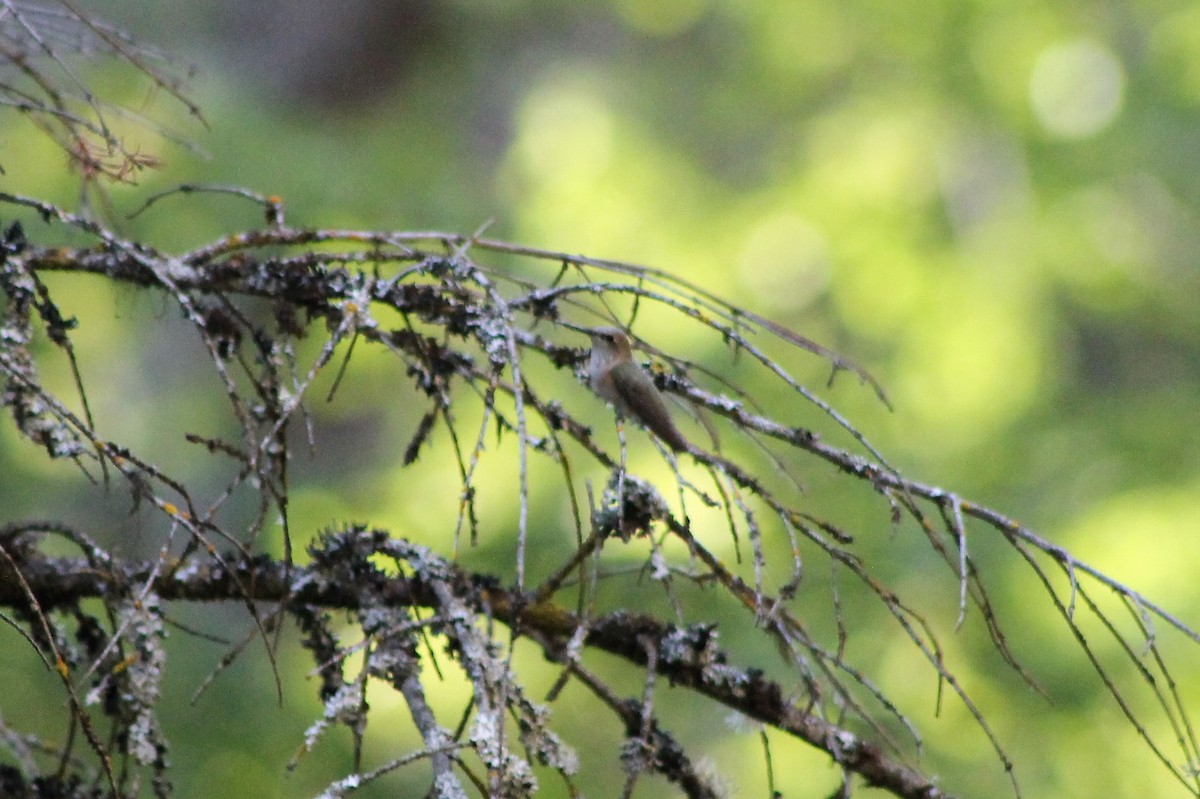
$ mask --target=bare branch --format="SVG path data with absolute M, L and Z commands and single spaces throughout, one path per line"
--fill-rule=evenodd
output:
M 1200 634 L 1177 616 L 998 512 L 898 473 L 865 434 L 797 374 L 809 367 L 853 372 L 875 387 L 867 372 L 806 339 L 660 271 L 444 233 L 287 228 L 279 200 L 216 187 L 261 208 L 263 225 L 178 254 L 164 254 L 45 202 L 2 193 L 0 199 L 93 238 L 98 246 L 73 250 L 32 245 L 15 225 L 0 239 L 0 290 L 5 302 L 0 338 L 0 397 L 18 432 L 51 458 L 70 458 L 90 479 L 124 481 L 139 506 L 166 530 L 154 565 L 123 561 L 58 526 L 18 523 L 2 538 L 13 580 L 0 580 L 0 601 L 45 658 L 102 685 L 112 681 L 111 658 L 136 649 L 153 661 L 156 611 L 172 602 L 240 599 L 255 633 L 229 648 L 230 661 L 257 635 L 274 664 L 282 621 L 295 618 L 317 665 L 325 711 L 304 744 L 310 748 L 337 725 L 351 728 L 361 754 L 367 691 L 381 685 L 407 703 L 440 790 L 523 796 L 535 791 L 537 762 L 570 784 L 579 760 L 551 727 L 548 710 L 532 703 L 514 665 L 516 649 L 530 640 L 563 669 L 559 684 L 578 679 L 615 716 L 627 738 L 629 784 L 663 776 L 699 797 L 716 789 L 661 724 L 662 678 L 824 752 L 846 772 L 904 798 L 945 796 L 933 778 L 908 765 L 923 747 L 923 729 L 885 689 L 861 646 L 862 613 L 899 633 L 920 669 L 973 719 L 1018 796 L 1018 768 L 947 637 L 980 618 L 997 659 L 1037 691 L 1046 691 L 1018 655 L 1023 632 L 1007 622 L 984 581 L 994 556 L 1026 569 L 1064 626 L 1064 649 L 1087 664 L 1150 751 L 1191 794 L 1200 795 L 1200 756 L 1189 711 L 1159 640 L 1168 632 L 1200 644 Z M 326 537 L 306 567 L 292 559 L 288 430 L 300 429 L 319 458 L 313 401 L 355 401 L 336 388 L 367 353 L 395 364 L 413 424 L 402 465 L 415 470 L 434 446 L 453 446 L 459 488 L 445 555 L 459 557 L 464 526 L 471 546 L 489 544 L 511 553 L 511 570 L 469 575 L 433 552 L 364 528 Z M 217 490 L 202 491 L 110 435 L 89 402 L 75 341 L 83 334 L 42 276 L 54 272 L 140 287 L 170 302 L 202 345 L 235 433 L 223 438 L 171 430 L 211 462 Z M 582 328 L 632 322 L 638 363 L 659 390 L 696 412 L 679 456 L 631 425 L 617 426 L 589 390 Z M 668 355 L 647 343 L 656 324 L 686 326 L 692 337 L 741 354 L 754 376 L 796 402 L 756 406 L 699 352 Z M 421 636 L 439 637 L 473 691 L 448 725 L 426 691 Z M 913 538 L 943 564 L 919 591 L 897 588 L 879 526 Z M 103 597 L 108 619 L 91 654 L 73 661 L 58 644 L 62 614 Z M 718 647 L 717 604 L 775 647 L 779 661 L 730 665 L 740 654 Z M 576 548 L 556 562 L 531 562 L 528 547 L 543 511 L 561 519 Z M 641 673 L 641 697 L 624 699 L 585 662 L 592 650 L 614 654 Z M 606 546 L 637 546 L 647 538 L 637 595 L 602 591 L 627 572 L 606 568 Z M 74 365 L 74 391 L 59 397 L 41 378 L 42 340 Z M 137 771 L 160 740 L 147 710 L 129 705 L 121 719 L 142 719 L 142 750 L 121 752 Z M 362 629 L 361 642 L 347 647 L 321 613 L 332 607 L 352 610 Z M 481 517 L 474 502 L 483 489 L 512 493 L 516 518 Z M 33 539 L 46 534 L 65 537 L 85 553 L 85 561 L 47 558 Z M 657 451 L 674 496 L 632 470 Z M 264 557 L 259 537 L 278 520 L 285 540 L 282 560 Z M 832 473 L 838 490 L 819 503 L 800 475 Z M 486 262 L 490 254 L 528 259 L 520 277 Z M 928 608 L 943 589 L 957 598 L 949 619 Z M 494 486 L 480 476 L 498 457 L 508 481 Z M 256 499 L 251 517 L 226 512 L 247 492 Z M 341 676 L 350 651 L 364 655 L 358 675 Z M 714 531 L 732 537 L 732 558 L 710 541 Z M 1116 595 L 1116 612 L 1095 599 L 1097 586 Z M 73 720 L 86 730 L 91 718 L 76 702 Z M 704 607 L 689 601 L 691 589 L 708 591 Z M 548 466 L 562 483 L 538 485 Z M 639 603 L 659 603 L 670 624 Z M 600 472 L 606 488 L 597 499 L 591 485 Z M 383 774 L 355 761 L 353 774 Z M 1083 630 L 1097 625 L 1106 648 Z

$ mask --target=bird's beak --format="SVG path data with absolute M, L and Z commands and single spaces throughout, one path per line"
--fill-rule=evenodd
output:
M 584 327 L 570 323 L 559 319 L 558 324 L 561 326 L 590 337 L 593 333 L 593 329 Z

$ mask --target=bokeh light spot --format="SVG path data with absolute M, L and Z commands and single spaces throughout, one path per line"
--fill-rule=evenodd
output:
M 1125 77 L 1121 63 L 1109 49 L 1093 41 L 1081 39 L 1053 46 L 1045 50 L 1037 59 L 1030 79 L 1030 97 L 1035 115 L 1045 129 L 1056 136 L 1072 139 L 1084 138 L 1100 132 L 1116 118 L 1122 106 Z
M 738 266 L 742 281 L 754 294 L 758 301 L 779 309 L 791 309 L 804 307 L 828 286 L 830 257 L 824 236 L 806 220 L 796 214 L 780 213 L 761 220 L 751 231 L 739 253 Z
M 595 179 L 609 167 L 613 153 L 613 120 L 609 109 L 585 87 L 572 81 L 554 82 L 533 91 L 521 110 L 518 143 L 520 162 L 526 174 L 548 184 L 578 185 Z

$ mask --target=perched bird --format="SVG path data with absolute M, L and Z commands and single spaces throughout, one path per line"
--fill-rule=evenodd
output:
M 633 359 L 630 341 L 622 330 L 612 327 L 601 327 L 589 331 L 592 347 L 588 369 L 592 389 L 615 408 L 620 415 L 631 417 L 645 427 L 676 452 L 688 451 L 688 443 L 676 427 L 661 395 L 646 372 Z

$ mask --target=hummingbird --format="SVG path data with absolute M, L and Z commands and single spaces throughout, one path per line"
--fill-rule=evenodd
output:
M 621 416 L 632 417 L 676 452 L 688 452 L 689 444 L 676 427 L 661 395 L 646 372 L 633 359 L 630 341 L 623 331 L 614 327 L 601 327 L 588 331 L 592 341 L 592 346 L 588 368 L 591 387 L 602 398 L 611 404 Z

